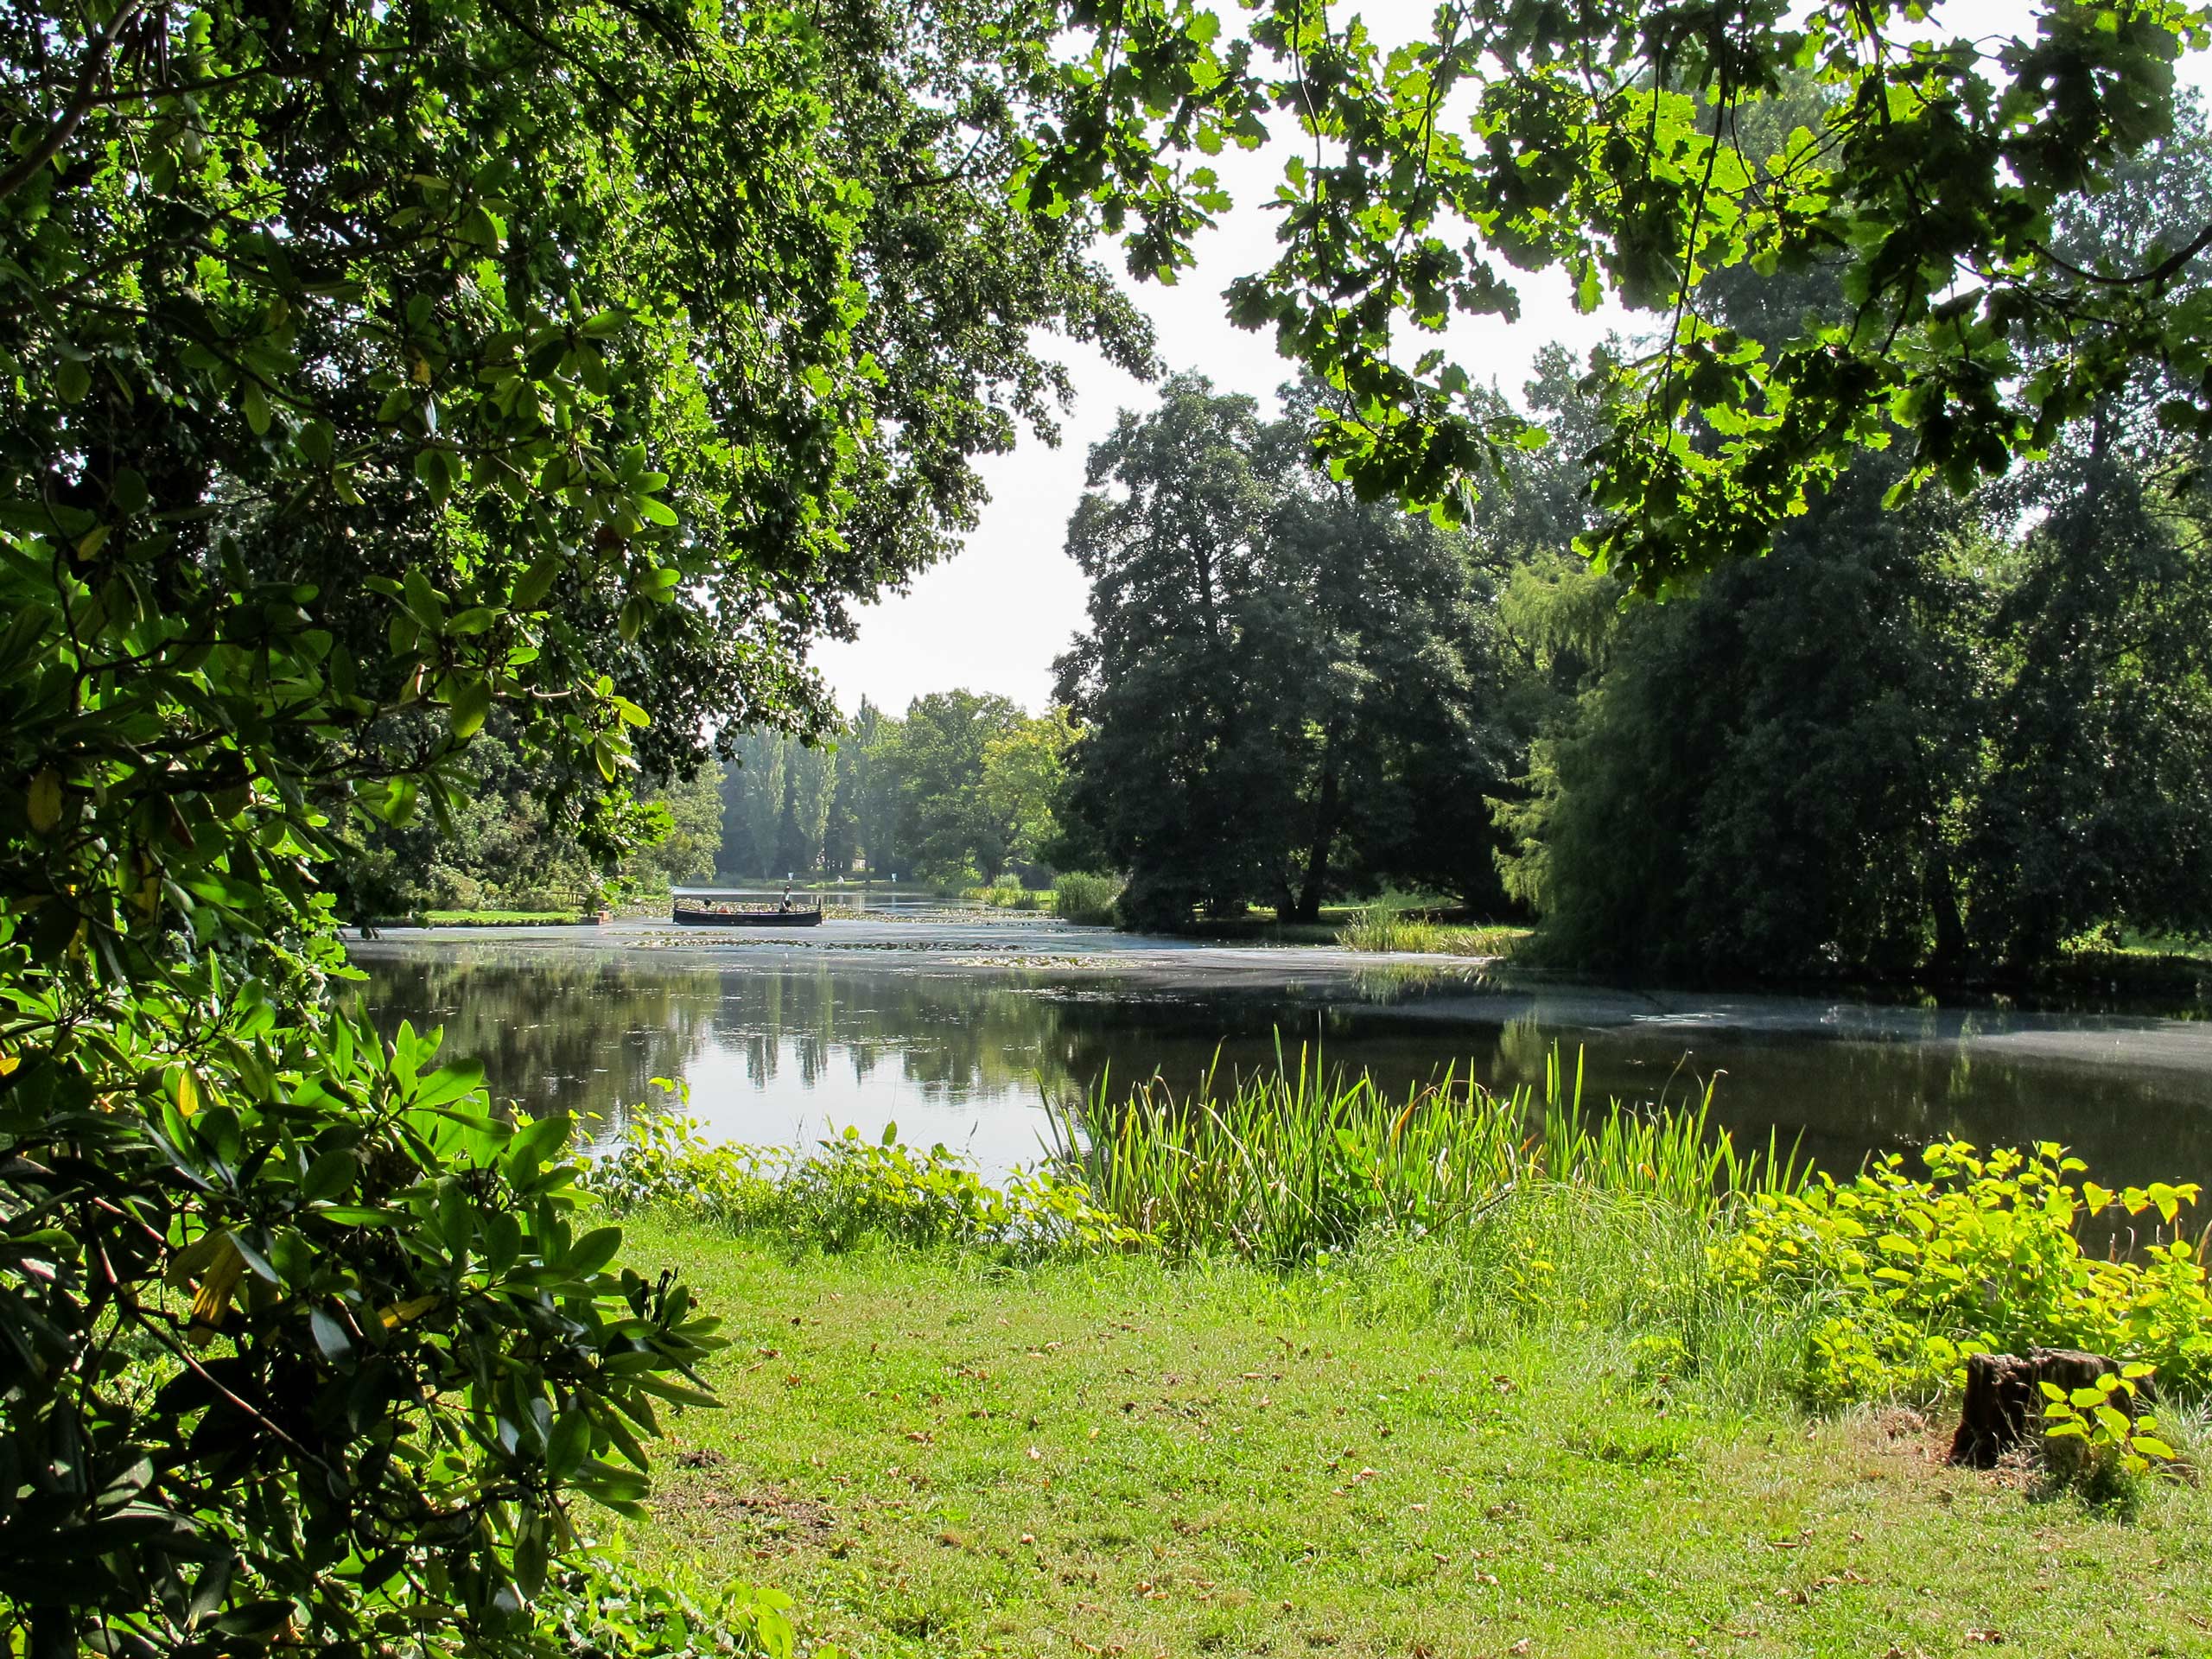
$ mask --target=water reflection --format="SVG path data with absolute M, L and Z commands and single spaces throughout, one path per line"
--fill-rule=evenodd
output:
M 977 968 L 857 951 L 782 951 L 718 959 L 678 950 L 542 950 L 427 940 L 364 952 L 362 1000 L 380 1024 L 443 1025 L 449 1052 L 480 1057 L 496 1090 L 534 1107 L 598 1115 L 612 1127 L 654 1101 L 653 1077 L 683 1079 L 695 1113 L 728 1139 L 791 1144 L 849 1123 L 873 1135 L 895 1121 L 906 1139 L 964 1147 L 989 1168 L 1036 1157 L 1046 1127 L 1041 1096 L 1159 1072 L 1185 1086 L 1216 1062 L 1230 1071 L 1316 1047 L 1329 1064 L 1369 1068 L 1396 1089 L 1452 1066 L 1499 1089 L 1540 1082 L 1553 1044 L 1585 1057 L 1586 1095 L 1640 1102 L 1691 1099 L 1714 1078 L 1716 1114 L 1742 1136 L 1782 1135 L 1831 1167 L 1852 1167 L 1866 1152 L 1956 1135 L 1982 1142 L 2058 1140 L 2076 1147 L 2107 1181 L 2212 1178 L 2212 1030 L 2177 1021 L 2008 1015 L 1755 999 L 1658 1001 L 1611 993 L 1474 986 L 1455 975 L 1386 985 L 1343 976 L 1215 984 L 1197 958 L 1176 974 Z

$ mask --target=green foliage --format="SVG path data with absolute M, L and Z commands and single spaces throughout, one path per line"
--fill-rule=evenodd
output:
M 1063 709 L 1031 717 L 1004 698 L 956 690 L 916 699 L 903 719 L 887 716 L 867 702 L 831 746 L 810 747 L 776 732 L 748 732 L 735 744 L 739 762 L 724 780 L 724 868 L 735 875 L 849 871 L 858 855 L 878 879 L 893 873 L 954 887 L 1005 878 L 1008 863 L 1035 869 L 1049 861 L 1058 836 L 1052 807 L 1060 785 L 1063 754 L 1075 735 Z
M 1166 278 L 1189 260 L 1191 235 L 1228 200 L 1215 170 L 1147 164 L 1169 152 L 1258 144 L 1271 111 L 1297 128 L 1277 193 L 1283 217 L 1275 264 L 1230 286 L 1231 318 L 1275 335 L 1332 394 L 1317 410 L 1315 447 L 1363 499 L 1395 494 L 1446 518 L 1467 512 L 1471 483 L 1523 434 L 1520 422 L 1474 393 L 1475 372 L 1434 344 L 1455 315 L 1517 316 L 1512 270 L 1558 271 L 1586 311 L 1609 296 L 1637 313 L 1648 346 L 1603 365 L 1592 553 L 1646 594 L 1676 594 L 1715 565 L 1753 553 L 1865 450 L 1893 445 L 1905 455 L 1905 488 L 1937 480 L 1960 493 L 2043 450 L 2148 362 L 2179 368 L 2164 419 L 2192 436 L 2212 428 L 2202 381 L 2212 312 L 2183 276 L 2207 239 L 2197 223 L 2119 257 L 2076 261 L 2055 233 L 2070 197 L 2110 190 L 2128 159 L 2174 132 L 2176 58 L 2207 38 L 2198 9 L 2052 0 L 2023 12 L 2020 36 L 1954 37 L 1916 0 L 1715 13 L 1688 1 L 1562 15 L 1547 4 L 1436 7 L 1427 35 L 1394 48 L 1296 0 L 1263 0 L 1244 38 L 1161 0 L 1121 0 L 1084 13 L 1095 34 L 1065 67 L 1083 118 L 1032 156 L 1017 188 L 1058 208 L 1103 197 L 1122 222 L 1131 270 Z M 1841 315 L 1763 316 L 1751 334 L 1719 309 L 1708 273 L 1787 282 L 1817 266 L 1841 296 Z
M 585 803 L 568 802 L 547 766 L 525 763 L 515 745 L 512 723 L 502 713 L 469 747 L 458 763 L 465 786 L 442 815 L 400 825 L 371 823 L 347 854 L 342 874 L 349 903 L 365 916 L 391 918 L 446 910 L 587 910 L 712 874 L 721 832 L 718 763 L 708 760 L 695 775 L 654 791 L 608 791 Z
M 293 1023 L 262 983 L 229 981 L 209 956 L 189 1001 L 139 994 L 127 1009 L 17 1001 L 4 1038 L 5 1224 L 8 1490 L 0 1499 L 0 1594 L 44 1641 L 56 1616 L 84 1618 L 124 1645 L 212 1641 L 252 1651 L 297 1631 L 337 1644 L 422 1639 L 484 1651 L 536 1650 L 549 1562 L 575 1548 L 572 1493 L 634 1513 L 659 1402 L 701 1400 L 694 1367 L 718 1342 L 683 1289 L 615 1268 L 620 1235 L 580 1211 L 568 1119 L 508 1122 L 493 1115 L 474 1065 L 432 1069 L 439 1039 L 402 1027 L 389 1046 L 340 1020 Z
M 2139 1392 L 2154 1375 L 2155 1367 L 2139 1362 L 2099 1376 L 2093 1385 L 2068 1389 L 2047 1380 L 2038 1384 L 2045 1402 L 2042 1414 L 2046 1464 L 2063 1483 L 2078 1486 L 2093 1499 L 2157 1468 L 2170 1469 L 2177 1465 L 2177 1454 L 2161 1435 L 2156 1414 L 2138 1408 Z
M 895 1124 L 873 1142 L 851 1128 L 803 1153 L 715 1144 L 694 1122 L 678 1116 L 647 1114 L 633 1120 L 617 1146 L 596 1162 L 588 1178 L 589 1187 L 618 1212 L 666 1204 L 721 1228 L 774 1233 L 798 1245 L 842 1252 L 873 1241 L 916 1248 L 951 1245 L 993 1250 L 1021 1259 L 1135 1244 L 1139 1234 L 1095 1205 L 1082 1183 L 1046 1172 L 1014 1171 L 1003 1188 L 992 1187 L 965 1161 L 939 1145 L 918 1154 L 898 1142 Z
M 1961 543 L 1961 527 L 1923 506 L 1888 514 L 1879 507 L 1884 480 L 1872 467 L 1853 475 L 1783 537 L 1767 559 L 1719 572 L 1697 595 L 1618 618 L 1598 671 L 1552 715 L 1518 801 L 1507 797 L 1499 814 L 1521 842 L 1508 883 L 1541 910 L 1543 948 L 1581 968 L 1683 976 L 1720 971 L 1808 975 L 1853 968 L 1907 972 L 1937 951 L 1938 918 L 1957 912 L 1955 801 L 1969 783 L 1980 666 L 1966 633 L 1987 601 L 1957 573 L 1981 555 Z M 1571 613 L 1581 603 L 1570 576 L 1547 599 Z M 1551 622 L 1526 590 L 1521 601 L 1535 630 Z
M 1070 871 L 1056 876 L 1051 898 L 1054 912 L 1064 919 L 1084 925 L 1110 925 L 1116 920 L 1116 906 L 1124 885 L 1118 877 L 1093 872 Z
M 597 1557 L 563 1576 L 554 1634 L 563 1652 L 580 1659 L 705 1659 L 724 1654 L 760 1655 L 770 1659 L 794 1659 L 797 1632 L 791 1619 L 792 1599 L 780 1592 L 734 1580 L 717 1585 L 710 1597 L 697 1599 L 645 1577 L 621 1562 Z M 845 1659 L 839 1649 L 817 1644 L 810 1649 L 810 1659 Z
M 1974 1351 L 2023 1351 L 2033 1345 L 2076 1348 L 2152 1363 L 2170 1386 L 2201 1394 L 2212 1385 L 2212 1295 L 2198 1248 L 2175 1230 L 2182 1205 L 2196 1200 L 2196 1185 L 2159 1184 L 2114 1192 L 2085 1178 L 2082 1164 L 2051 1145 L 1981 1154 L 1954 1141 L 1926 1149 L 1927 1179 L 1909 1176 L 1898 1154 L 1877 1160 L 1848 1183 L 1822 1176 L 1800 1191 L 1772 1191 L 1756 1197 L 1738 1231 L 1715 1244 L 1715 1265 L 1729 1282 L 1823 1303 L 1826 1315 L 1807 1348 L 1801 1388 L 1815 1403 L 1936 1393 L 1961 1378 L 1965 1357 Z M 2148 1213 L 2163 1230 L 2131 1254 L 2100 1258 L 2082 1246 L 2082 1226 Z
M 2212 893 L 2194 850 L 2212 831 L 2202 734 L 2212 726 L 2212 564 L 2206 562 L 2196 441 L 2159 426 L 2165 377 L 2147 367 L 2110 390 L 2052 452 L 1967 505 L 1925 499 L 1885 512 L 1902 461 L 1870 455 L 1813 497 L 1763 560 L 1724 569 L 1664 607 L 1614 612 L 1620 588 L 1567 557 L 1583 523 L 1557 495 L 1580 471 L 1565 458 L 1515 467 L 1478 521 L 1478 535 L 1501 555 L 1533 549 L 1505 591 L 1504 619 L 1537 672 L 1521 684 L 1538 711 L 1526 772 L 1492 807 L 1516 846 L 1503 866 L 1507 889 L 1543 916 L 1541 949 L 1563 965 L 1650 976 L 2031 973 L 2051 963 L 2067 937 L 2099 925 L 2186 931 L 2202 926 Z M 2053 232 L 2077 264 L 2113 269 L 2196 231 L 2212 183 L 2212 139 L 2193 103 L 2171 140 L 2124 169 L 2111 197 L 2069 198 Z M 1599 412 L 1548 362 L 1529 400 L 1560 436 L 1587 430 Z M 1782 327 L 1766 287 L 1718 283 L 1713 302 L 1750 333 Z M 1840 316 L 1846 302 L 1811 272 L 1790 289 L 1807 311 Z M 2205 283 L 2193 263 L 2175 273 L 2177 306 Z
M 426 817 L 504 876 L 538 876 L 469 756 L 488 733 L 511 747 L 534 804 L 596 873 L 658 824 L 631 784 L 685 776 L 747 722 L 811 732 L 829 712 L 803 653 L 864 596 L 950 550 L 981 496 L 971 461 L 1047 418 L 1068 380 L 1030 350 L 1033 328 L 1053 322 L 1141 371 L 1145 329 L 1086 256 L 1092 210 L 1033 218 L 1007 201 L 1056 19 L 977 29 L 965 6 L 842 5 L 817 19 L 776 6 L 176 4 L 124 0 L 86 10 L 0 5 L 0 1323 L 12 1354 L 0 1423 L 0 1617 L 36 1651 L 555 1651 L 537 1592 L 573 1544 L 571 1497 L 635 1503 L 655 1400 L 696 1398 L 677 1381 L 705 1339 L 678 1287 L 621 1276 L 612 1230 L 572 1232 L 563 1123 L 505 1124 L 467 1072 L 434 1073 L 411 1036 L 386 1051 L 324 1000 L 342 964 L 331 923 L 375 911 L 350 852 Z
M 1390 906 L 1376 905 L 1360 907 L 1338 932 L 1337 941 L 1346 949 L 1363 951 L 1448 954 L 1496 959 L 1510 956 L 1527 933 L 1525 929 L 1504 926 L 1452 926 L 1425 920 Z
M 1103 1075 L 1089 1096 L 1057 1111 L 1059 1161 L 1082 1179 L 1100 1206 L 1179 1255 L 1230 1252 L 1280 1266 L 1348 1249 L 1372 1232 L 1447 1232 L 1465 1226 L 1521 1186 L 1545 1183 L 1664 1203 L 1700 1217 L 1758 1192 L 1796 1185 L 1795 1162 L 1767 1154 L 1738 1155 L 1728 1135 L 1709 1130 L 1710 1093 L 1696 1109 L 1586 1113 L 1579 1067 L 1570 1080 L 1553 1056 L 1541 1099 L 1526 1088 L 1504 1096 L 1453 1077 L 1410 1089 L 1402 1101 L 1385 1096 L 1370 1077 L 1331 1072 L 1301 1049 L 1297 1064 L 1223 1080 L 1211 1071 L 1185 1096 L 1156 1077 L 1119 1096 Z
M 966 888 L 961 893 L 962 903 L 983 908 L 1033 911 L 1039 909 L 1051 895 L 1027 888 L 1019 877 L 1007 871 L 988 886 Z
M 654 1082 L 671 1096 L 668 1109 L 639 1110 L 632 1116 L 613 1143 L 593 1160 L 583 1179 L 592 1193 L 618 1216 L 660 1202 L 677 1205 L 717 1224 L 741 1224 L 741 1218 L 760 1212 L 772 1199 L 772 1183 L 762 1172 L 760 1155 L 752 1149 L 714 1141 L 679 1109 L 686 1097 L 681 1085 L 657 1078 Z
M 1501 785 L 1492 765 L 1502 669 L 1487 586 L 1459 538 L 1357 501 L 1308 467 L 1300 442 L 1313 394 L 1300 391 L 1286 421 L 1262 425 L 1250 398 L 1217 396 L 1201 376 L 1172 379 L 1156 411 L 1128 415 L 1090 454 L 1091 486 L 1069 524 L 1068 549 L 1091 582 L 1088 630 L 1058 664 L 1059 690 L 1085 728 L 1070 752 L 1065 810 L 1069 860 L 1128 871 L 1121 910 L 1135 925 L 1157 926 L 1236 916 L 1256 900 L 1290 921 L 1314 922 L 1325 899 L 1399 877 L 1488 899 L 1497 892 L 1486 834 L 1467 834 L 1464 804 Z
M 1005 697 L 956 690 L 925 695 L 912 702 L 887 759 L 899 784 L 898 832 L 902 854 L 922 880 L 957 887 L 995 879 L 1013 850 L 1014 826 L 1021 808 L 1016 800 L 994 801 L 988 785 L 988 759 L 995 745 L 1003 747 L 1026 723 L 1021 709 Z

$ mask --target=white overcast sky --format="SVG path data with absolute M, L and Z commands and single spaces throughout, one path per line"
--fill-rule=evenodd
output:
M 1155 390 L 1107 363 L 1094 349 L 1056 337 L 1039 336 L 1040 350 L 1069 365 L 1077 396 L 1055 448 L 1026 436 L 1013 454 L 986 458 L 978 467 L 991 498 L 960 552 L 861 610 L 857 639 L 823 645 L 813 658 L 848 713 L 865 696 L 896 713 L 922 693 L 957 687 L 1005 695 L 1033 711 L 1050 700 L 1052 660 L 1084 624 L 1087 583 L 1064 549 L 1065 527 L 1082 493 L 1088 449 L 1111 430 L 1118 410 L 1150 407 Z M 1196 369 L 1220 390 L 1251 394 L 1272 409 L 1274 392 L 1294 372 L 1275 353 L 1272 333 L 1248 334 L 1226 322 L 1222 291 L 1231 280 L 1273 263 L 1274 216 L 1266 209 L 1283 152 L 1279 140 L 1255 156 L 1225 156 L 1220 164 L 1237 206 L 1195 244 L 1198 263 L 1174 288 L 1128 283 L 1156 327 L 1160 358 L 1168 372 Z M 1637 320 L 1611 307 L 1589 318 L 1573 313 L 1563 279 L 1511 272 L 1522 296 L 1521 321 L 1461 320 L 1446 342 L 1476 379 L 1494 382 L 1516 400 L 1537 348 L 1554 339 L 1583 351 L 1612 328 L 1634 329 Z M 2019 0 L 1964 0 L 1937 13 L 1946 35 L 2024 33 L 2032 10 Z M 1430 0 L 1380 0 L 1364 10 L 1381 35 L 1394 20 L 1406 34 L 1427 23 Z M 2184 79 L 2202 89 L 2212 79 L 2212 59 L 2200 54 L 2184 63 Z M 1103 246 L 1100 257 L 1119 274 L 1119 249 Z

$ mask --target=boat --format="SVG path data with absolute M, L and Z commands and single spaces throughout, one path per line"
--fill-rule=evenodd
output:
M 687 926 L 769 928 L 810 927 L 818 925 L 824 918 L 818 897 L 809 906 L 785 903 L 775 905 L 745 904 L 704 895 L 678 894 L 672 900 L 671 917 L 674 923 Z

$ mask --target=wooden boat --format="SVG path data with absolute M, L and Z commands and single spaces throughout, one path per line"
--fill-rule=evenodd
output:
M 741 927 L 760 928 L 808 927 L 820 925 L 824 916 L 818 899 L 810 906 L 756 906 L 692 897 L 677 897 L 672 903 L 672 919 L 677 925 L 707 927 Z

